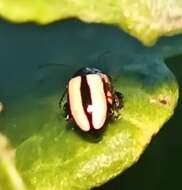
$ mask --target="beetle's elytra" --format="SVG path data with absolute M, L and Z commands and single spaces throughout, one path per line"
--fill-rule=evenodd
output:
M 111 78 L 107 75 L 103 73 L 99 70 L 94 68 L 88 68 L 88 67 L 79 70 L 72 76 L 67 85 L 66 90 L 66 94 L 67 101 L 63 107 L 65 115 L 65 120 L 72 120 L 82 131 L 86 132 L 99 130 L 105 126 L 106 122 L 113 119 L 117 119 L 119 116 L 119 111 L 122 106 L 122 94 L 114 90 L 111 83 Z M 64 93 L 60 101 L 60 106 L 61 108 L 63 98 L 65 95 Z

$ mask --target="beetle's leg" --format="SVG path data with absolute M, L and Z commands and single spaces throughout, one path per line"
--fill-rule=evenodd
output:
M 113 103 L 116 110 L 117 108 L 117 110 L 122 108 L 123 106 L 123 96 L 120 92 L 116 91 L 114 93 Z
M 62 95 L 59 101 L 59 108 L 62 109 L 64 105 L 63 104 L 63 100 L 66 94 L 67 90 L 67 87 L 66 89 Z
M 116 91 L 114 91 L 113 94 L 113 101 L 111 110 L 112 114 L 112 119 L 115 120 L 119 119 L 120 117 L 120 111 L 119 111 L 123 106 L 123 96 L 120 92 Z
M 65 103 L 63 107 L 64 115 L 65 120 L 69 120 L 72 119 L 72 118 L 70 110 L 68 103 Z
M 66 89 L 61 97 L 59 101 L 59 107 L 62 111 L 63 109 L 64 115 L 65 120 L 70 120 L 72 117 L 68 102 L 67 102 L 63 104 L 64 101 L 63 101 L 67 92 L 67 86 Z

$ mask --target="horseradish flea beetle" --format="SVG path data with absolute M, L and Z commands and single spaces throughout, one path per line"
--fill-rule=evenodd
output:
M 105 74 L 98 69 L 94 68 L 90 68 L 86 67 L 81 69 L 74 74 L 68 82 L 65 92 L 61 98 L 59 103 L 60 107 L 64 109 L 65 119 L 68 121 L 73 121 L 83 132 L 96 131 L 102 129 L 106 124 L 109 121 L 118 119 L 120 115 L 119 111 L 122 107 L 122 94 L 114 89 L 111 83 L 111 77 Z M 66 102 L 62 107 L 62 103 L 65 96 L 66 96 Z

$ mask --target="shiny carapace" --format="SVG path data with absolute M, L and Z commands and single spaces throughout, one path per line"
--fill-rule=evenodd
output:
M 71 78 L 68 82 L 65 92 L 61 99 L 59 104 L 61 108 L 63 108 L 65 115 L 65 119 L 68 121 L 73 121 L 76 125 L 78 127 L 84 132 L 95 131 L 102 129 L 110 120 L 114 120 L 118 119 L 120 115 L 119 111 L 122 107 L 122 93 L 115 91 L 111 83 L 111 77 L 110 77 L 99 70 L 95 68 L 83 68 L 76 72 Z M 62 107 L 64 97 L 66 97 L 66 102 Z

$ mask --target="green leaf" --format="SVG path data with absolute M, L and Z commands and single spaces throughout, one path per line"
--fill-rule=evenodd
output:
M 28 188 L 34 190 L 85 190 L 101 185 L 125 170 L 137 161 L 153 137 L 172 115 L 178 99 L 178 86 L 174 76 L 164 63 L 164 58 L 172 48 L 173 54 L 179 51 L 181 36 L 163 40 L 153 48 L 145 48 L 124 33 L 114 28 L 104 26 L 86 25 L 77 21 L 69 21 L 45 27 L 26 25 L 19 26 L 1 23 L 1 38 L 0 51 L 2 55 L 0 74 L 1 88 L 1 100 L 4 106 L 4 111 L 0 118 L 0 130 L 8 136 L 16 150 L 16 161 L 17 167 Z M 112 77 L 114 87 L 124 95 L 124 106 L 121 112 L 121 119 L 108 124 L 100 139 L 95 139 L 85 134 L 79 134 L 72 124 L 68 125 L 58 107 L 59 100 L 65 88 L 67 82 L 74 72 L 85 66 L 96 67 L 107 73 Z M 38 70 L 39 65 L 53 64 Z M 54 63 L 61 64 L 55 67 Z
M 14 164 L 14 150 L 11 149 L 7 140 L 4 136 L 0 134 L 0 190 L 25 190 L 25 187 L 22 180 L 17 171 Z
M 151 45 L 161 36 L 166 35 L 170 35 L 178 33 L 182 31 L 182 0 L 167 0 L 169 1 L 161 0 L 156 1 L 150 0 L 99 0 L 81 0 L 77 1 L 65 0 L 38 0 L 40 1 L 32 0 L 1 0 L 0 5 L 0 15 L 12 21 L 17 22 L 21 22 L 34 21 L 41 24 L 45 24 L 62 19 L 75 17 L 83 21 L 87 22 L 104 23 L 109 24 L 113 24 L 117 25 L 137 38 L 146 45 Z
M 47 121 L 45 128 L 40 132 L 32 136 L 18 147 L 17 152 L 17 161 L 18 167 L 25 178 L 33 187 L 33 189 L 43 190 L 50 188 L 54 190 L 60 189 L 69 190 L 82 190 L 101 185 L 124 170 L 137 161 L 146 146 L 150 141 L 152 136 L 156 134 L 165 121 L 170 117 L 173 112 L 178 96 L 178 90 L 175 79 L 165 65 L 157 61 L 149 60 L 145 57 L 141 59 L 134 56 L 132 60 L 128 60 L 122 56 L 119 60 L 110 65 L 111 69 L 110 74 L 115 80 L 114 85 L 116 89 L 123 93 L 124 97 L 124 107 L 121 112 L 122 118 L 116 122 L 108 124 L 107 128 L 99 142 L 94 143 L 88 138 L 86 134 L 81 135 L 75 131 L 72 125 L 68 125 L 62 118 L 58 119 L 57 114 L 59 113 L 57 109 L 50 111 L 55 114 L 51 119 Z M 47 101 L 46 106 L 53 107 L 54 100 Z M 109 62 L 114 59 L 112 57 Z

